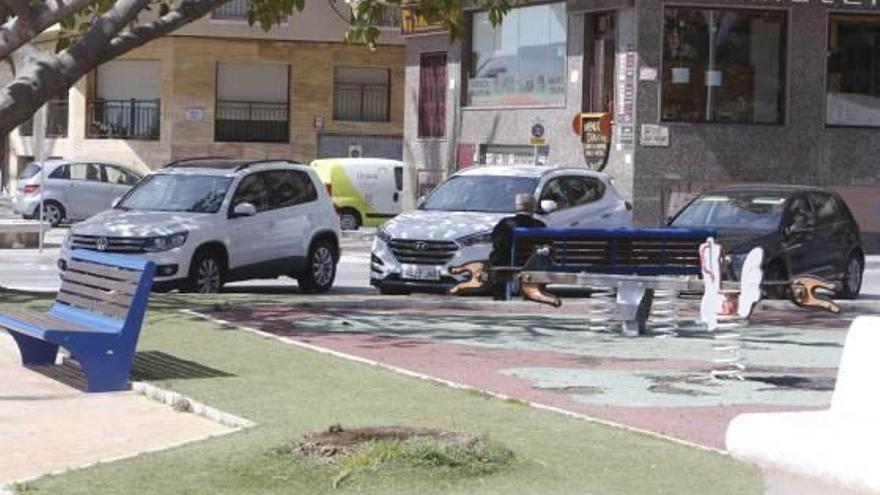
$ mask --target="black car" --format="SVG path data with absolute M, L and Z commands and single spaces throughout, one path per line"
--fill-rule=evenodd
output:
M 731 275 L 737 280 L 745 255 L 755 247 L 762 247 L 765 253 L 764 264 L 765 281 L 787 280 L 796 275 L 811 274 L 841 282 L 841 288 L 836 297 L 855 300 L 861 289 L 865 258 L 860 236 L 860 230 L 849 208 L 837 193 L 817 187 L 781 185 L 728 186 L 703 193 L 690 202 L 668 221 L 668 226 L 680 228 L 705 228 L 717 231 L 720 243 L 731 258 Z M 769 295 L 778 297 L 786 295 L 783 286 L 764 286 Z

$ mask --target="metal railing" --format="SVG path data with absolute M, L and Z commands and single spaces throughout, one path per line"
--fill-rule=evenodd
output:
M 225 20 L 246 21 L 247 19 L 249 0 L 231 0 L 214 10 L 211 15 L 211 18 L 217 20 Z
M 215 141 L 238 142 L 289 142 L 289 112 L 287 103 L 276 103 L 241 101 L 218 101 L 215 120 Z
M 160 135 L 160 121 L 161 109 L 160 100 L 118 99 L 120 100 L 95 100 L 88 103 L 89 124 L 87 128 L 87 138 L 114 138 L 125 139 L 158 140 Z
M 67 98 L 66 99 L 53 100 L 47 103 L 46 132 L 45 136 L 50 138 L 67 137 L 68 131 L 68 124 L 69 106 Z M 33 117 L 26 121 L 19 127 L 19 131 L 22 136 L 33 136 Z

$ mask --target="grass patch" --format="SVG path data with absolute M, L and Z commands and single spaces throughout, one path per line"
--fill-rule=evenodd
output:
M 396 374 L 381 368 L 350 362 L 222 326 L 178 312 L 182 309 L 225 303 L 252 305 L 256 296 L 250 294 L 212 297 L 153 296 L 138 351 L 157 351 L 224 372 L 215 376 L 161 379 L 150 382 L 257 423 L 256 427 L 230 435 L 55 476 L 48 476 L 16 489 L 24 493 L 76 495 L 144 495 L 167 494 L 206 495 L 263 495 L 363 493 L 368 494 L 509 494 L 513 493 L 649 495 L 658 494 L 757 494 L 763 492 L 759 470 L 734 461 L 725 456 L 610 427 L 510 403 Z M 478 432 L 493 441 L 474 451 L 420 445 L 400 445 L 396 439 L 381 440 L 346 462 L 351 472 L 333 485 L 333 480 L 343 475 L 342 464 L 308 462 L 271 447 L 336 423 L 347 425 L 427 425 L 448 431 Z M 52 300 L 0 293 L 0 309 L 47 308 Z M 311 301 L 304 295 L 259 296 L 262 302 L 296 306 Z M 505 456 L 500 447 L 516 454 L 501 464 Z

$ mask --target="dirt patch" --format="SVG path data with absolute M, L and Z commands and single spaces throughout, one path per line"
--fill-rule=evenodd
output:
M 335 425 L 323 432 L 307 434 L 300 442 L 292 446 L 291 451 L 294 455 L 315 461 L 333 463 L 354 453 L 363 445 L 372 442 L 391 442 L 432 441 L 462 447 L 472 447 L 480 443 L 480 438 L 472 435 L 435 429 L 397 426 L 371 427 L 346 429 L 339 425 Z

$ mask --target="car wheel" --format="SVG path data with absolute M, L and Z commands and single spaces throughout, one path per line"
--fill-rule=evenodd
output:
M 361 225 L 361 221 L 360 216 L 356 210 L 350 209 L 345 209 L 341 211 L 339 216 L 340 220 L 340 228 L 343 230 L 357 230 Z
M 770 282 L 784 282 L 789 280 L 788 272 L 783 263 L 779 261 L 772 261 L 765 272 L 764 280 Z M 764 294 L 767 299 L 790 299 L 790 287 L 787 285 L 778 284 L 764 287 Z
M 52 227 L 56 227 L 65 219 L 65 211 L 62 205 L 54 201 L 45 201 L 43 207 L 43 221 L 50 224 Z
M 864 263 L 859 253 L 852 253 L 847 261 L 846 270 L 842 279 L 842 287 L 837 296 L 842 299 L 856 299 L 860 292 L 862 284 L 863 278 Z
M 297 278 L 298 284 L 303 291 L 309 293 L 323 293 L 328 291 L 332 286 L 335 279 L 337 258 L 335 248 L 330 241 L 321 239 L 314 242 L 309 251 L 306 266 L 304 270 Z
M 221 258 L 216 254 L 209 251 L 201 251 L 195 255 L 189 271 L 188 286 L 189 291 L 204 294 L 211 294 L 220 292 L 224 282 L 224 268 Z

